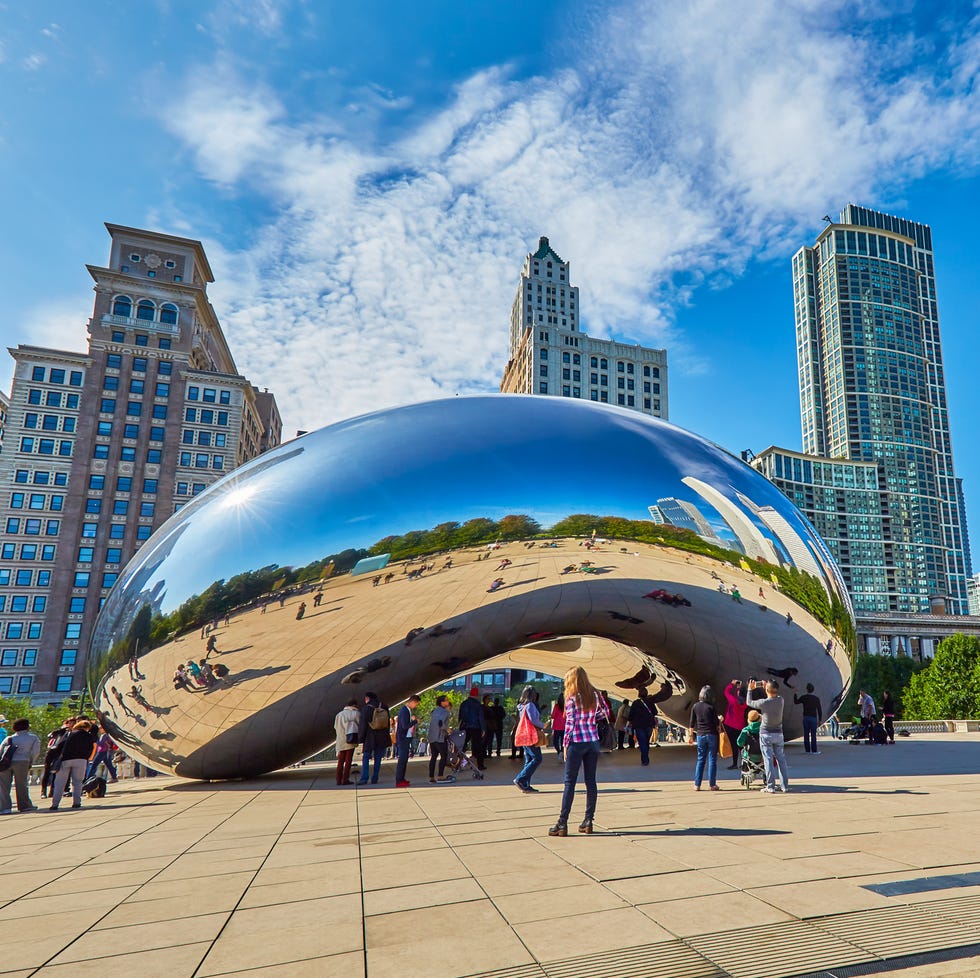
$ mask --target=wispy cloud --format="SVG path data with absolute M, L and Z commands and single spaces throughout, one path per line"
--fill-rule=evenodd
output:
M 277 392 L 289 426 L 308 428 L 375 407 L 463 391 L 495 389 L 505 360 L 510 306 L 523 255 L 542 233 L 571 261 L 589 331 L 669 347 L 675 365 L 696 366 L 697 339 L 679 334 L 672 315 L 693 283 L 737 272 L 753 255 L 782 252 L 811 234 L 822 214 L 849 200 L 876 201 L 918 175 L 945 166 L 975 166 L 978 154 L 980 45 L 967 23 L 948 35 L 947 48 L 926 67 L 913 61 L 920 41 L 868 5 L 855 25 L 851 6 L 800 0 L 737 5 L 697 0 L 683 8 L 649 1 L 616 7 L 582 50 L 582 61 L 550 76 L 516 82 L 505 66 L 477 74 L 458 87 L 448 105 L 396 141 L 362 146 L 323 120 L 293 119 L 273 91 L 247 83 L 228 68 L 195 76 L 165 123 L 190 151 L 200 171 L 229 191 L 263 195 L 278 206 L 278 214 L 243 248 L 207 243 L 218 276 L 213 297 L 244 372 Z M 383 93 L 393 111 L 399 100 Z

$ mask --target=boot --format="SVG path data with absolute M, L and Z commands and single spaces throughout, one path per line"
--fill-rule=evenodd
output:
M 590 817 L 586 817 L 580 825 L 578 831 L 584 834 L 593 834 L 593 819 Z
M 559 820 L 548 832 L 549 836 L 556 836 L 563 837 L 567 836 L 567 823 Z

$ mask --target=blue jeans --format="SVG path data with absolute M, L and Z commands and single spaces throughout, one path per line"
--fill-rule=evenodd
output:
M 363 752 L 361 774 L 358 784 L 366 784 L 368 780 L 368 773 L 372 756 L 374 760 L 374 767 L 371 779 L 371 783 L 378 783 L 381 764 L 385 752 L 385 748 L 378 748 L 371 750 L 365 748 Z
M 788 771 L 784 748 L 784 737 L 782 733 L 760 732 L 760 746 L 765 768 L 766 780 L 766 786 L 771 790 L 775 789 L 776 768 L 778 768 L 781 784 L 784 790 L 788 787 Z
M 573 741 L 567 745 L 565 756 L 565 775 L 561 811 L 559 822 L 563 824 L 567 823 L 573 802 L 580 768 L 584 768 L 584 777 L 586 789 L 586 803 L 585 820 L 594 818 L 597 799 L 596 771 L 600 752 L 598 741 L 579 742 Z
M 532 775 L 542 761 L 542 749 L 538 746 L 525 746 L 524 750 L 525 760 L 525 765 L 515 780 L 516 783 L 525 787 L 529 786 Z
M 118 775 L 110 754 L 105 752 L 98 752 L 89 765 L 85 775 L 86 780 L 94 775 L 100 764 L 104 763 L 111 779 L 116 780 Z
M 803 719 L 804 744 L 806 752 L 811 752 L 815 753 L 817 750 L 817 731 L 819 724 L 817 717 L 813 716 L 804 716 Z
M 645 766 L 649 764 L 649 749 L 652 733 L 652 728 L 638 728 L 634 727 L 634 733 L 636 738 L 640 753 L 641 764 Z
M 398 739 L 396 743 L 396 754 L 397 758 L 395 776 L 396 784 L 406 779 L 407 765 L 411 750 L 411 741 L 407 739 Z
M 710 786 L 715 786 L 716 782 L 717 760 L 719 745 L 719 738 L 717 734 L 703 734 L 696 737 L 697 748 L 697 759 L 694 780 L 695 785 L 700 787 L 705 770 L 707 764 L 707 775 Z

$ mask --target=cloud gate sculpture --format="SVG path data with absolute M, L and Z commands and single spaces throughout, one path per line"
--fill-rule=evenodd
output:
M 811 681 L 826 707 L 837 708 L 849 684 L 854 644 L 853 617 L 842 579 L 825 545 L 786 498 L 752 468 L 707 441 L 672 425 L 625 410 L 558 398 L 493 395 L 437 401 L 369 414 L 304 435 L 235 470 L 176 514 L 138 552 L 109 596 L 92 637 L 88 680 L 95 707 L 121 745 L 153 767 L 200 780 L 254 776 L 303 759 L 333 741 L 333 717 L 349 698 L 374 690 L 393 706 L 414 691 L 446 683 L 459 674 L 509 666 L 559 675 L 579 663 L 615 698 L 633 698 L 637 686 L 670 682 L 673 695 L 660 706 L 669 719 L 685 725 L 700 686 L 710 682 L 718 692 L 731 678 L 777 678 L 788 700 L 786 736 L 801 734 L 801 713 L 791 695 Z M 174 683 L 177 664 L 205 661 L 214 673 L 209 683 Z

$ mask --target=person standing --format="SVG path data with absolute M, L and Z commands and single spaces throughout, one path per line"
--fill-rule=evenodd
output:
M 817 730 L 822 720 L 822 707 L 820 699 L 814 693 L 814 686 L 809 682 L 806 686 L 806 693 L 801 696 L 794 693 L 794 704 L 803 706 L 803 725 L 805 753 L 814 754 L 822 753 L 817 749 Z
M 876 707 L 873 698 L 863 689 L 859 691 L 859 698 L 858 700 L 861 720 L 868 730 L 873 726 L 876 716 Z
M 358 784 L 363 785 L 368 782 L 369 770 L 371 775 L 371 783 L 377 784 L 379 779 L 381 763 L 386 751 L 390 746 L 389 721 L 389 710 L 380 700 L 376 693 L 368 692 L 365 696 L 365 701 L 362 707 L 358 732 L 358 739 L 362 746 L 362 769 Z M 370 771 L 372 758 L 374 763 L 373 771 Z
M 30 769 L 40 752 L 40 740 L 29 730 L 30 724 L 28 718 L 19 718 L 12 723 L 13 733 L 0 741 L 0 752 L 10 744 L 13 749 L 11 764 L 6 770 L 0 772 L 0 815 L 12 813 L 11 782 L 15 785 L 18 812 L 32 812 L 37 810 L 29 795 L 29 779 Z
M 732 762 L 728 769 L 738 769 L 740 764 L 737 743 L 738 737 L 745 725 L 746 707 L 741 680 L 734 679 L 725 688 L 726 710 L 724 716 L 723 724 L 732 748 Z
M 613 719 L 601 702 L 585 670 L 581 667 L 573 667 L 564 676 L 565 720 L 565 775 L 561 809 L 557 822 L 549 831 L 550 836 L 567 836 L 567 824 L 574 798 L 579 772 L 583 770 L 586 789 L 586 803 L 585 816 L 579 828 L 581 833 L 592 834 L 597 799 L 596 773 L 600 750 L 597 723 L 598 716 L 603 715 L 608 723 Z
M 769 680 L 762 689 L 760 683 L 756 683 L 748 692 L 748 706 L 758 711 L 762 716 L 759 735 L 760 745 L 765 768 L 766 786 L 762 792 L 771 794 L 776 792 L 776 773 L 778 768 L 780 780 L 780 790 L 786 793 L 789 789 L 788 780 L 788 772 L 784 747 L 783 722 L 784 702 L 778 691 L 780 686 L 773 680 Z
M 62 726 L 51 733 L 49 737 L 43 763 L 44 765 L 41 782 L 41 798 L 47 798 L 53 791 L 53 785 L 55 774 L 55 768 L 60 755 L 61 746 L 73 728 L 76 721 L 76 717 L 69 717 L 63 722 Z
M 496 756 L 500 758 L 505 722 L 506 712 L 500 701 L 500 697 L 495 697 L 491 709 L 494 716 L 496 744 Z
M 649 765 L 649 748 L 653 730 L 657 723 L 657 703 L 665 701 L 671 696 L 673 691 L 669 682 L 664 682 L 656 695 L 650 695 L 646 687 L 638 687 L 637 698 L 630 707 L 629 719 L 639 747 L 641 765 L 645 766 Z
M 409 787 L 410 783 L 407 779 L 407 764 L 411 751 L 411 744 L 414 733 L 416 722 L 414 711 L 420 703 L 420 696 L 413 694 L 401 708 L 398 713 L 395 730 L 395 738 L 396 766 L 395 777 L 396 787 Z
M 0 714 L 0 738 L 5 739 L 8 735 L 8 731 L 5 725 L 8 723 L 8 719 L 5 714 Z
M 447 742 L 450 731 L 451 707 L 449 697 L 443 694 L 437 697 L 436 704 L 430 715 L 428 738 L 430 755 L 429 766 L 429 783 L 436 783 L 436 766 L 438 758 L 438 782 L 450 782 L 455 780 L 453 776 L 445 777 L 445 769 L 448 758 L 448 747 Z
M 625 749 L 625 744 L 629 723 L 630 701 L 624 699 L 616 714 L 615 725 L 617 736 L 617 749 L 621 750 Z
M 95 774 L 100 764 L 104 764 L 109 775 L 111 783 L 116 783 L 118 779 L 118 774 L 112 758 L 117 747 L 106 729 L 101 727 L 101 735 L 98 728 L 94 726 L 93 731 L 98 737 L 95 755 L 89 764 L 85 776 L 86 780 Z
M 497 715 L 494 709 L 492 698 L 490 694 L 485 694 L 482 698 L 482 708 L 484 712 L 484 719 L 486 732 L 484 742 L 484 755 L 490 757 L 493 753 L 493 745 L 496 737 L 499 752 L 500 740 L 502 736 L 502 726 L 499 730 Z
M 552 740 L 553 747 L 558 756 L 559 760 L 563 759 L 565 724 L 565 719 L 564 698 L 563 693 L 559 693 L 551 710 Z
M 719 745 L 719 723 L 712 688 L 706 684 L 700 691 L 698 701 L 692 708 L 690 719 L 690 738 L 697 744 L 697 757 L 694 780 L 695 789 L 700 792 L 706 766 L 710 790 L 720 790 L 716 782 L 717 760 Z
M 82 807 L 82 787 L 88 762 L 96 753 L 96 738 L 92 732 L 91 723 L 86 719 L 79 719 L 62 744 L 59 758 L 60 764 L 55 779 L 51 805 L 49 810 L 54 811 L 58 810 L 69 776 L 72 782 L 73 803 L 71 808 L 78 809 Z
M 484 745 L 486 732 L 484 711 L 479 699 L 479 689 L 476 685 L 470 689 L 468 698 L 459 706 L 459 726 L 465 731 L 467 740 L 470 744 L 479 770 L 485 770 L 485 760 Z M 464 741 L 464 751 L 466 745 Z
M 356 699 L 351 699 L 346 705 L 335 717 L 336 755 L 337 753 L 336 781 L 337 785 L 351 785 L 350 773 L 354 751 L 358 742 L 360 722 L 360 713 Z
M 539 744 L 542 735 L 543 725 L 538 707 L 539 693 L 533 686 L 528 685 L 523 689 L 518 705 L 518 730 L 515 736 L 515 742 L 524 747 L 525 764 L 513 783 L 523 792 L 537 792 L 531 785 L 531 778 L 542 760 L 542 750 Z
M 889 744 L 895 744 L 894 720 L 896 715 L 896 710 L 894 700 L 889 690 L 883 690 L 881 707 L 886 735 Z

